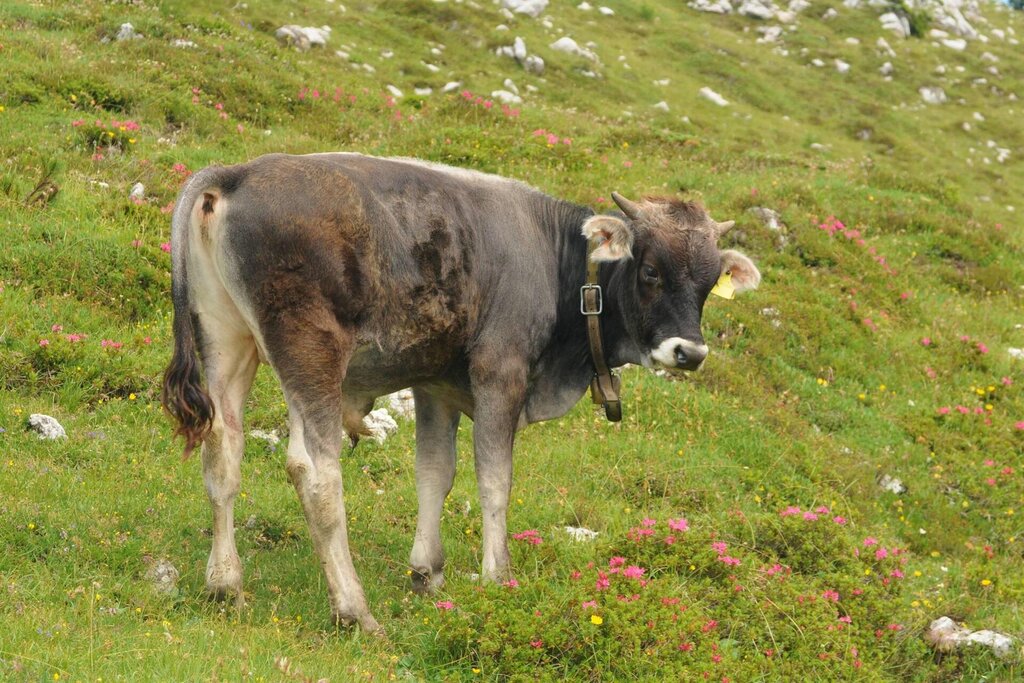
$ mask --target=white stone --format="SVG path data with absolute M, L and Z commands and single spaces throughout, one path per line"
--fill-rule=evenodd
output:
M 822 20 L 829 20 L 839 16 L 839 13 L 835 9 L 830 7 L 822 15 Z
M 666 101 L 661 101 L 652 106 L 653 108 L 659 110 L 663 112 L 669 112 L 670 108 Z
M 546 8 L 548 4 L 548 0 L 502 0 L 502 7 L 508 9 L 515 13 L 523 14 L 535 18 L 541 14 Z
M 907 489 L 900 479 L 886 474 L 881 477 L 879 481 L 879 486 L 884 490 L 899 495 L 907 492 Z
M 896 58 L 896 54 L 889 43 L 885 39 L 884 37 L 879 37 L 876 43 L 876 47 L 883 52 L 886 56 Z
M 586 542 L 593 541 L 599 534 L 599 532 L 580 527 L 566 526 L 564 529 L 571 539 L 578 542 Z
M 604 16 L 612 16 L 615 14 L 614 10 L 606 6 L 602 6 L 598 8 L 598 12 Z
M 687 6 L 699 11 L 718 14 L 730 14 L 733 10 L 730 0 L 692 0 Z
M 994 654 L 1003 659 L 1011 654 L 1013 641 L 1011 637 L 988 630 L 972 632 L 968 629 L 961 626 L 948 617 L 944 616 L 932 621 L 925 635 L 925 640 L 937 650 L 947 652 L 962 646 L 972 644 L 978 644 L 991 648 Z
M 737 11 L 741 15 L 764 20 L 770 19 L 774 17 L 776 10 L 770 4 L 766 4 L 760 0 L 744 0 Z
M 700 89 L 698 93 L 700 96 L 720 106 L 728 106 L 729 102 L 719 94 L 710 88 L 705 86 Z
M 165 594 L 173 594 L 176 589 L 176 585 L 179 579 L 179 572 L 173 564 L 167 559 L 161 558 L 153 563 L 147 570 L 145 576 L 154 586 L 157 592 Z
M 966 49 L 967 43 L 965 39 L 960 38 L 956 39 L 945 39 L 941 41 L 944 46 L 951 49 L 958 51 L 962 51 Z
M 399 88 L 389 83 L 386 87 L 388 91 L 394 98 L 399 99 L 403 98 L 404 96 L 403 92 Z
M 523 61 L 527 55 L 527 51 L 525 42 L 522 38 L 517 36 L 513 43 L 513 57 L 518 61 Z
M 543 74 L 545 67 L 544 59 L 536 55 L 528 55 L 522 64 L 524 69 L 527 73 L 538 75 Z
M 503 83 L 505 89 L 517 95 L 519 94 L 519 89 L 515 84 L 510 78 L 506 78 Z
M 191 40 L 181 39 L 176 39 L 171 42 L 171 46 L 178 48 L 196 48 L 197 44 Z
M 811 64 L 816 67 L 824 67 L 825 63 L 822 59 L 818 58 L 815 58 L 811 60 Z
M 509 105 L 522 103 L 522 98 L 518 95 L 506 90 L 497 90 L 491 92 L 491 97 L 500 103 Z
M 394 51 L 390 49 L 385 49 L 380 52 L 381 58 L 386 59 L 390 59 L 394 57 Z
M 508 31 L 510 30 L 508 26 L 504 24 L 500 24 L 495 27 L 495 31 L 501 32 Z
M 837 59 L 834 62 L 837 71 L 842 74 L 849 72 L 851 65 L 843 60 Z
M 429 87 L 419 87 L 414 89 L 414 94 L 423 97 L 431 95 L 433 91 L 433 89 Z
M 593 9 L 593 8 L 588 2 L 584 1 L 577 5 L 577 10 L 578 9 L 582 11 L 589 11 Z
M 388 408 L 401 419 L 411 419 L 415 417 L 415 403 L 413 393 L 411 389 L 404 389 L 385 396 L 385 400 Z
M 918 91 L 924 101 L 929 104 L 941 104 L 947 102 L 948 99 L 945 92 L 941 87 L 933 86 L 920 87 Z
M 258 429 L 254 429 L 249 432 L 249 436 L 256 439 L 264 441 L 271 446 L 279 445 L 280 439 L 276 429 L 269 432 Z
M 364 427 L 369 433 L 370 438 L 379 444 L 383 444 L 387 438 L 398 430 L 398 426 L 396 422 L 385 408 L 380 408 L 372 411 L 362 419 Z
M 439 67 L 433 64 L 425 62 L 421 62 L 426 69 L 432 73 L 437 73 L 441 70 Z
M 1010 357 L 1018 360 L 1024 360 L 1024 349 L 1011 347 L 1007 350 Z
M 781 35 L 783 30 L 781 26 L 763 26 L 756 29 L 762 36 L 756 40 L 757 43 L 771 43 L 776 42 Z
M 38 434 L 38 438 L 42 440 L 54 440 L 67 438 L 67 434 L 61 424 L 53 417 L 43 414 L 30 414 L 28 421 L 29 427 Z
M 780 216 L 777 212 L 769 208 L 763 207 L 751 207 L 748 211 L 758 218 L 767 229 L 774 231 L 779 231 L 783 226 Z
M 892 63 L 887 61 L 879 68 L 879 72 L 884 76 L 891 76 L 894 70 Z
M 670 83 L 670 79 L 661 79 L 652 81 L 653 85 L 664 87 L 668 86 Z
M 142 39 L 144 36 L 136 31 L 131 23 L 123 23 L 120 27 L 118 32 L 115 37 L 115 41 L 135 40 Z
M 140 182 L 136 182 L 132 187 L 129 194 L 129 198 L 133 200 L 140 200 L 144 199 L 145 195 L 145 189 L 144 184 Z
M 910 35 L 910 28 L 909 21 L 904 17 L 902 17 L 892 12 L 888 12 L 881 15 L 879 19 L 883 29 L 891 31 L 904 39 Z
M 950 34 L 948 32 L 938 29 L 931 29 L 929 32 L 929 36 L 936 39 L 943 39 L 948 38 Z
M 331 33 L 331 28 L 327 26 L 315 27 L 303 27 L 294 24 L 282 26 L 274 34 L 282 44 L 289 45 L 300 51 L 305 51 L 313 47 L 325 47 Z
M 807 0 L 790 0 L 787 8 L 789 12 L 795 13 L 799 13 L 811 7 L 811 3 Z
M 858 38 L 854 37 L 850 37 L 846 38 L 845 42 L 850 45 L 859 45 L 861 41 Z
M 592 61 L 597 61 L 597 55 L 590 50 L 580 46 L 575 40 L 568 36 L 564 36 L 549 45 L 551 49 L 568 54 L 583 57 Z
M 442 93 L 449 93 L 459 89 L 462 85 L 462 81 L 450 81 L 444 85 L 442 89 Z
M 982 122 L 986 119 L 985 118 L 980 112 L 974 112 L 972 116 L 977 121 Z

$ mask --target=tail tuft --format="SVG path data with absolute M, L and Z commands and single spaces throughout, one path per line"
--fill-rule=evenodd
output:
M 164 373 L 162 394 L 161 398 L 164 409 L 177 423 L 174 436 L 183 436 L 185 440 L 183 459 L 187 460 L 196 446 L 200 444 L 210 431 L 214 415 L 214 409 L 211 399 L 203 387 L 195 353 L 191 320 L 181 326 L 188 329 L 179 330 L 179 318 L 175 319 L 175 349 L 170 363 Z

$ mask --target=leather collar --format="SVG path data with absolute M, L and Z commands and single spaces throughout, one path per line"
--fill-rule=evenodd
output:
M 599 264 L 590 258 L 597 245 L 589 241 L 587 255 L 587 280 L 580 290 L 580 311 L 586 317 L 589 345 L 592 359 L 596 371 L 590 386 L 593 403 L 603 405 L 607 419 L 612 422 L 621 422 L 622 414 L 620 396 L 620 377 L 609 369 L 605 355 L 600 325 L 600 315 L 603 311 L 603 292 L 599 282 Z

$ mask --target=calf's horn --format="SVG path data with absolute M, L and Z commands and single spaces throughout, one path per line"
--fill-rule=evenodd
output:
M 715 225 L 716 236 L 720 237 L 727 233 L 735 224 L 735 221 L 731 220 L 723 222 L 716 222 Z
M 613 191 L 610 196 L 627 217 L 633 220 L 639 220 L 641 216 L 641 210 L 638 205 Z

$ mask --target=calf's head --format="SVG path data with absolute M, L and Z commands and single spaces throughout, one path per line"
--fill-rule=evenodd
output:
M 724 273 L 728 273 L 736 293 L 756 288 L 762 276 L 749 258 L 735 250 L 719 251 L 717 244 L 719 238 L 732 227 L 734 222 L 716 223 L 698 204 L 666 199 L 650 199 L 635 203 L 613 192 L 613 198 L 625 216 L 603 215 L 591 217 L 582 227 L 583 235 L 597 245 L 590 255 L 593 261 L 617 263 L 612 276 L 612 288 L 625 330 L 634 348 L 639 350 L 641 364 L 675 370 L 696 370 L 709 352 L 700 330 L 702 308 L 709 294 Z

